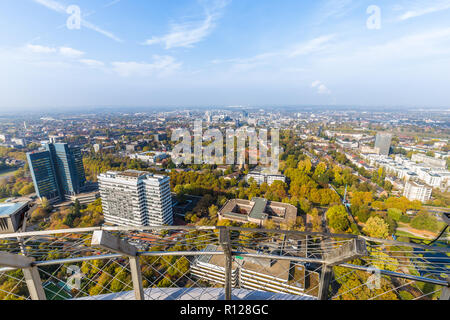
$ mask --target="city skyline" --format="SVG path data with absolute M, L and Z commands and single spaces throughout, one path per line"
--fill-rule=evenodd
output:
M 448 108 L 449 95 L 445 89 L 449 81 L 450 29 L 448 25 L 450 1 L 358 1 L 344 0 L 308 2 L 287 0 L 282 3 L 221 0 L 180 1 L 175 4 L 159 1 L 141 3 L 121 1 L 86 1 L 29 0 L 18 3 L 0 4 L 0 17 L 10 27 L 1 31 L 0 64 L 2 69 L 0 111 L 31 110 L 103 106 L 130 107 L 233 105 L 322 105 L 399 106 Z M 67 10 L 71 5 L 80 9 L 80 29 L 73 25 L 73 11 Z

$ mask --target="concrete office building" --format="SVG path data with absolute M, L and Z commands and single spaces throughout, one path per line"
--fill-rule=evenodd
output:
M 289 204 L 277 202 L 272 202 L 262 198 L 254 198 L 250 201 L 248 200 L 234 199 L 228 200 L 224 206 L 218 211 L 219 220 L 228 220 L 243 223 L 254 223 L 261 226 L 269 219 L 279 225 L 284 224 L 295 223 L 297 216 L 297 208 Z
M 65 143 L 50 143 L 45 145 L 43 150 L 27 153 L 27 158 L 36 192 L 40 199 L 44 197 L 51 201 L 62 201 L 69 197 L 83 192 L 86 181 L 81 151 L 79 147 L 69 145 Z
M 104 174 L 100 174 L 98 178 L 104 216 L 106 223 L 116 225 L 140 227 L 141 226 L 154 226 L 173 225 L 173 220 L 172 201 L 170 187 L 170 178 L 167 176 L 155 175 L 145 172 L 133 170 L 128 170 L 123 172 L 115 172 L 111 171 Z
M 22 226 L 29 208 L 29 202 L 19 202 L 17 203 L 12 203 L 0 204 L 0 232 L 5 234 L 9 233 L 13 233 L 19 230 Z
M 390 150 L 392 139 L 392 135 L 388 133 L 378 133 L 376 137 L 375 144 L 375 148 L 379 148 L 379 154 L 382 155 L 388 156 L 390 152 Z
M 232 261 L 231 282 L 233 288 L 240 288 L 253 290 L 296 295 L 305 295 L 305 289 L 310 289 L 313 282 L 318 284 L 319 274 L 315 272 L 311 272 L 307 271 L 304 265 L 285 259 L 276 260 L 268 259 L 262 259 L 255 257 L 242 257 L 238 256 Z M 191 274 L 200 279 L 214 283 L 225 284 L 225 258 L 221 255 L 202 255 L 195 258 L 190 267 Z M 214 245 L 208 245 L 203 251 L 207 252 L 220 251 L 218 247 Z M 317 291 L 312 290 L 307 296 L 311 297 L 317 295 Z M 259 254 L 260 252 L 253 250 L 246 250 L 252 254 Z

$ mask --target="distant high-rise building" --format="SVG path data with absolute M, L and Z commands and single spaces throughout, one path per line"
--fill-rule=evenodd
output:
M 82 192 L 86 182 L 81 150 L 79 147 L 69 145 L 65 143 L 51 143 L 44 146 L 45 150 L 29 153 L 27 155 L 29 165 L 36 192 L 40 199 L 44 197 L 53 201 L 64 200 L 66 196 L 72 196 Z
M 154 135 L 154 140 L 157 142 L 159 142 L 167 140 L 168 138 L 166 133 L 159 133 Z
M 58 177 L 62 193 L 69 196 L 75 195 L 81 193 L 86 181 L 82 156 L 80 147 L 74 146 L 70 146 L 65 143 L 56 143 L 54 144 L 48 144 L 44 147 L 51 153 L 57 172 L 57 179 Z
M 208 123 L 212 123 L 212 117 L 210 112 L 208 110 L 205 114 L 205 118 L 207 122 Z
M 379 148 L 380 155 L 383 155 L 388 156 L 390 152 L 390 150 L 392 139 L 392 134 L 386 133 L 378 133 L 376 137 L 375 144 L 375 148 Z
M 152 226 L 173 225 L 173 220 L 172 201 L 170 187 L 170 177 L 161 175 L 153 175 L 147 172 L 128 170 L 123 172 L 108 172 L 104 174 L 100 174 L 98 178 L 104 216 L 107 223 L 118 225 L 139 227 L 140 226 Z
M 323 130 L 323 126 L 321 124 L 318 128 L 317 132 L 317 136 L 320 137 L 322 134 Z

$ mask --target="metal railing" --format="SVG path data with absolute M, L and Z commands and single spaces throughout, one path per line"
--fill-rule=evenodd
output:
M 62 299 L 202 299 L 365 299 L 448 299 L 450 267 L 450 249 L 446 243 L 438 243 L 432 246 L 371 238 L 346 234 L 336 234 L 227 227 L 148 227 L 144 228 L 100 227 L 93 228 L 30 232 L 0 235 L 0 299 Z

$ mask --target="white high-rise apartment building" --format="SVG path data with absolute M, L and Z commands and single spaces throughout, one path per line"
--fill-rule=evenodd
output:
M 170 179 L 168 176 L 156 175 L 146 172 L 132 170 L 128 170 L 123 172 L 117 172 L 111 171 L 98 176 L 99 187 L 102 200 L 103 211 L 106 223 L 117 225 L 138 227 L 141 226 L 152 226 L 173 225 L 173 216 L 170 183 Z
M 432 188 L 424 184 L 422 184 L 412 181 L 408 181 L 406 184 L 403 195 L 411 201 L 418 200 L 422 202 L 426 202 L 430 200 L 431 198 L 432 192 Z

